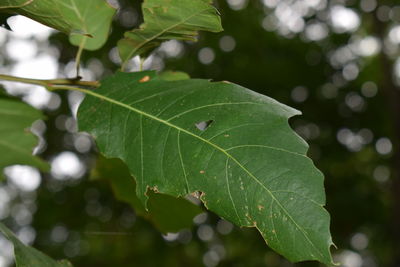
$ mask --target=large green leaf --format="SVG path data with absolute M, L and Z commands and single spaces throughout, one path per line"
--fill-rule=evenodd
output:
M 143 204 L 136 195 L 136 183 L 134 179 L 130 174 L 129 170 L 125 164 L 119 159 L 107 159 L 103 157 L 99 157 L 97 161 L 96 166 L 92 173 L 92 178 L 97 179 L 106 179 L 110 181 L 112 188 L 117 199 L 128 203 L 134 208 L 136 213 L 150 221 L 157 229 L 164 233 L 173 232 L 177 232 L 185 228 L 190 228 L 192 225 L 194 217 L 202 212 L 201 208 L 182 198 L 176 198 L 171 196 L 158 193 L 151 190 L 148 193 L 149 198 L 148 203 L 148 211 L 144 208 Z
M 260 232 L 269 246 L 292 261 L 318 260 L 326 264 L 332 264 L 330 249 L 332 243 L 329 229 L 330 217 L 323 207 L 325 203 L 323 176 L 314 166 L 311 160 L 305 156 L 308 145 L 290 129 L 287 119 L 299 112 L 270 98 L 229 82 L 211 82 L 199 79 L 172 81 L 166 81 L 157 77 L 154 72 L 119 73 L 102 81 L 101 87 L 93 91 L 86 90 L 87 95 L 78 112 L 79 129 L 88 132 L 94 136 L 100 150 L 106 157 L 122 159 L 128 166 L 137 183 L 137 193 L 140 200 L 145 203 L 147 198 L 146 193 L 149 187 L 170 195 L 181 196 L 200 191 L 201 199 L 207 208 L 239 226 L 256 227 Z
M 0 173 L 0 177 L 4 168 L 10 165 L 16 164 L 29 165 L 36 167 L 44 171 L 48 170 L 49 167 L 47 163 L 32 154 L 34 148 L 37 144 L 37 138 L 29 130 L 33 122 L 44 117 L 40 111 L 18 100 L 5 97 L 0 95 Z
M 125 38 L 118 42 L 118 47 L 121 59 L 125 63 L 131 58 L 137 55 L 147 54 L 160 45 L 161 42 L 172 39 L 183 40 L 188 40 L 195 41 L 199 30 L 217 32 L 222 31 L 221 21 L 216 9 L 211 4 L 211 0 L 145 0 L 142 6 L 142 10 L 144 19 L 144 23 L 139 28 L 125 33 Z
M 46 255 L 30 246 L 27 246 L 20 241 L 18 239 L 4 224 L 0 223 L 0 232 L 8 239 L 13 243 L 14 247 L 15 259 L 17 267 L 72 267 L 72 265 L 69 261 L 65 260 L 60 261 L 56 261 L 52 259 Z
M 107 39 L 111 24 L 112 18 L 116 10 L 112 7 L 104 0 L 7 0 L 0 2 L 0 11 L 14 14 L 18 14 L 26 16 L 32 19 L 70 35 L 70 42 L 77 46 L 82 45 L 85 49 L 92 50 L 98 49 L 104 44 Z

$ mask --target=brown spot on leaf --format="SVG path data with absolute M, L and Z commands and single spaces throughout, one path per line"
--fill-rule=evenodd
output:
M 147 75 L 145 76 L 139 80 L 140 83 L 147 82 L 150 80 L 150 76 Z
M 199 199 L 200 199 L 200 192 L 199 191 L 195 191 L 190 194 L 191 195 L 196 198 Z
M 154 12 L 153 8 L 147 8 L 148 11 L 152 14 L 154 14 Z
M 264 209 L 264 206 L 260 205 L 257 206 L 257 207 L 260 212 L 262 209 Z
M 149 187 L 149 189 L 153 191 L 155 193 L 159 193 L 159 191 L 157 185 L 156 185 L 152 187 Z
M 204 174 L 206 172 L 204 170 L 200 170 L 200 174 Z

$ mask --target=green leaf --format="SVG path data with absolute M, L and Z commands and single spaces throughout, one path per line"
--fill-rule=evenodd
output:
M 104 0 L 7 0 L 0 3 L 0 11 L 15 14 L 23 15 L 55 29 L 70 35 L 70 41 L 73 45 L 82 46 L 86 49 L 91 50 L 95 50 L 101 47 L 106 41 L 110 30 L 111 22 L 116 10 L 112 7 Z
M 149 198 L 147 211 L 140 200 L 136 197 L 136 184 L 134 178 L 130 175 L 129 170 L 125 164 L 120 159 L 107 159 L 103 157 L 99 157 L 97 161 L 96 166 L 92 174 L 92 178 L 99 179 L 106 179 L 110 181 L 112 188 L 117 199 L 129 203 L 135 210 L 138 215 L 143 217 L 150 221 L 158 230 L 164 233 L 173 232 L 177 232 L 185 228 L 190 228 L 192 225 L 194 217 L 202 212 L 201 208 L 195 205 L 183 198 L 177 198 L 167 195 L 157 193 L 152 190 L 147 192 Z
M 6 97 L 0 95 L 0 175 L 4 168 L 10 165 L 17 164 L 34 166 L 44 171 L 49 170 L 49 164 L 37 157 L 32 155 L 33 150 L 37 143 L 37 137 L 32 134 L 29 130 L 33 122 L 40 119 L 44 119 L 44 117 L 40 111 L 18 100 Z
M 17 267 L 72 267 L 72 265 L 69 261 L 65 260 L 60 261 L 56 261 L 52 259 L 46 255 L 32 247 L 27 246 L 20 241 L 18 239 L 4 224 L 0 223 L 0 232 L 9 240 L 13 243 L 14 247 L 15 259 Z
M 170 81 L 185 80 L 190 79 L 190 77 L 187 73 L 178 71 L 164 71 L 159 74 L 159 78 L 166 81 Z
M 78 120 L 80 130 L 88 132 L 94 136 L 100 150 L 106 157 L 122 159 L 128 166 L 137 183 L 137 196 L 144 204 L 147 198 L 146 193 L 149 187 L 168 195 L 183 196 L 198 191 L 206 207 L 226 219 L 240 226 L 257 228 L 269 246 L 292 261 L 317 260 L 326 264 L 332 264 L 330 249 L 332 243 L 329 228 L 330 218 L 328 213 L 323 207 L 325 203 L 323 176 L 306 156 L 307 144 L 290 129 L 287 118 L 300 113 L 270 98 L 229 82 L 212 82 L 198 79 L 175 81 L 163 81 L 152 72 L 134 73 L 119 73 L 102 81 L 100 87 L 94 91 L 86 90 L 87 95 L 79 109 Z
M 111 25 L 112 19 L 116 11 L 116 9 L 112 7 L 104 0 L 75 0 L 77 4 L 73 7 L 80 7 L 76 12 L 77 16 L 80 20 L 81 30 L 86 33 L 87 33 L 92 37 L 88 38 L 87 36 L 79 34 L 74 34 L 70 35 L 70 42 L 74 45 L 79 46 L 82 44 L 85 49 L 90 50 L 94 50 L 98 49 L 103 46 L 107 39 L 109 34 Z M 70 0 L 72 5 L 73 1 Z M 78 16 L 78 11 L 80 13 Z
M 144 23 L 139 28 L 125 33 L 124 38 L 118 42 L 119 53 L 124 66 L 129 59 L 137 55 L 147 55 L 164 41 L 172 39 L 195 41 L 199 30 L 215 32 L 222 31 L 221 21 L 216 9 L 211 4 L 211 0 L 145 0 L 142 6 L 142 10 L 144 19 Z

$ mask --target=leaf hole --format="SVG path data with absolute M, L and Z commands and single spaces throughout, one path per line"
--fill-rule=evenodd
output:
M 201 121 L 197 123 L 195 123 L 196 128 L 202 131 L 205 131 L 213 122 L 213 120 L 209 120 L 207 121 Z

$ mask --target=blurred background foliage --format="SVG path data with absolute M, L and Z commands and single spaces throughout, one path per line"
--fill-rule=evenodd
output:
M 166 69 L 186 71 L 191 77 L 218 80 L 228 80 L 269 96 L 302 111 L 303 115 L 291 119 L 290 124 L 310 145 L 309 155 L 326 177 L 327 208 L 332 218 L 331 230 L 337 249 L 332 249 L 335 259 L 347 267 L 400 266 L 400 90 L 400 61 L 399 57 L 400 31 L 400 2 L 393 0 L 220 0 L 215 3 L 221 13 L 225 32 L 201 34 L 198 43 L 171 41 L 165 43 L 144 62 L 144 69 Z M 0 183 L 0 217 L 26 242 L 56 258 L 68 258 L 76 266 L 320 266 L 314 262 L 291 264 L 270 250 L 255 229 L 240 229 L 207 211 L 195 218 L 193 228 L 162 235 L 148 222 L 136 215 L 129 205 L 116 200 L 107 181 L 93 181 L 87 178 L 96 160 L 96 148 L 88 136 L 76 131 L 75 113 L 83 96 L 75 92 L 50 93 L 36 86 L 5 83 L 6 90 L 45 112 L 47 121 L 37 121 L 32 129 L 40 138 L 40 143 L 35 152 L 52 163 L 51 173 L 40 173 L 34 168 L 23 166 L 11 166 L 4 171 L 8 179 Z M 0 72 L 34 78 L 73 77 L 76 48 L 69 45 L 67 36 L 48 29 L 22 17 L 11 17 L 9 23 L 15 32 L 0 31 Z M 99 79 L 117 70 L 120 63 L 115 45 L 125 31 L 141 24 L 140 1 L 126 0 L 113 0 L 109 3 L 119 8 L 109 40 L 103 48 L 97 51 L 83 53 L 82 68 L 84 80 Z M 0 266 L 9 266 L 12 262 L 12 246 L 4 239 L 0 237 Z M 129 65 L 129 71 L 139 70 L 139 58 L 134 58 Z

